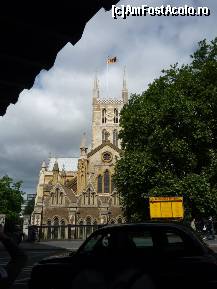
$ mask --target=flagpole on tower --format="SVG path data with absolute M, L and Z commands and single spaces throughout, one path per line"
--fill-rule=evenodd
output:
M 109 61 L 109 57 L 108 55 L 107 62 L 107 74 L 106 79 L 107 93 L 107 99 L 109 97 L 108 84 L 108 71 L 109 73 L 108 67 Z
M 109 76 L 109 74 L 108 76 L 109 72 L 108 65 L 111 64 L 113 64 L 117 62 L 117 57 L 112 57 L 112 58 L 108 56 L 107 61 L 107 78 L 106 76 L 107 80 L 107 97 L 109 97 L 109 78 L 108 80 Z

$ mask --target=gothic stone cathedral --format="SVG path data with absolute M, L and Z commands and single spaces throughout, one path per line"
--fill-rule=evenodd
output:
M 119 197 L 113 185 L 112 176 L 114 172 L 114 166 L 116 161 L 119 157 L 121 151 L 118 137 L 119 127 L 119 113 L 124 104 L 128 102 L 128 92 L 124 73 L 122 93 L 122 99 L 101 99 L 99 93 L 99 87 L 97 77 L 94 79 L 92 110 L 92 142 L 91 149 L 88 153 L 84 134 L 80 148 L 80 158 L 50 158 L 48 165 L 43 161 L 40 172 L 35 201 L 35 205 L 32 217 L 32 224 L 37 225 L 57 225 L 80 224 L 93 224 L 120 223 L 124 222 L 123 214 L 121 209 Z

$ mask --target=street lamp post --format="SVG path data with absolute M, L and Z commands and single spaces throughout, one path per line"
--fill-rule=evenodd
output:
M 78 238 L 77 237 L 77 216 L 81 213 L 77 210 L 79 209 L 76 207 L 75 216 L 75 230 L 74 239 Z

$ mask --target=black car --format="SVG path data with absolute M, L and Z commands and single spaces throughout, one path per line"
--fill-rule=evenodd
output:
M 95 288 L 109 288 L 116 289 L 131 288 L 135 289 L 156 288 L 202 288 L 206 289 L 211 288 L 217 288 L 217 255 L 189 228 L 181 224 L 165 223 L 151 223 L 110 225 L 102 228 L 92 233 L 76 252 L 66 256 L 44 259 L 33 268 L 29 285 L 29 289 L 44 288 Z

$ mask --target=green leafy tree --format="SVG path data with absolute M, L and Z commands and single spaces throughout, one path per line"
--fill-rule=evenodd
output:
M 0 180 L 0 213 L 2 214 L 6 214 L 6 218 L 11 221 L 15 221 L 19 219 L 19 215 L 21 211 L 21 206 L 23 202 L 23 196 L 22 198 L 23 193 L 21 190 L 22 181 L 16 182 L 14 182 L 13 179 L 8 176 L 3 176 Z
M 197 50 L 192 56 L 191 63 L 180 67 L 176 64 L 163 71 L 161 76 L 149 85 L 148 89 L 140 95 L 132 95 L 128 104 L 122 109 L 120 123 L 122 129 L 119 136 L 122 140 L 123 155 L 116 165 L 115 181 L 117 188 L 121 195 L 124 209 L 127 217 L 136 220 L 143 220 L 148 217 L 145 208 L 145 203 L 148 196 L 183 196 L 186 216 L 193 217 L 198 216 L 217 215 L 217 38 L 210 43 L 205 40 L 201 41 Z
M 28 201 L 23 213 L 25 215 L 31 215 L 34 209 L 34 207 L 35 199 L 33 198 L 29 200 Z

